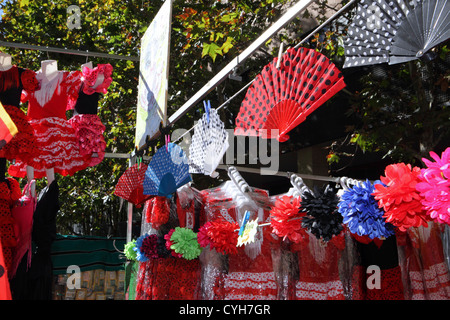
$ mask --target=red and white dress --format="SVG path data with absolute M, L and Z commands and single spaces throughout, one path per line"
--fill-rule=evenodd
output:
M 81 154 L 79 148 L 74 130 L 67 120 L 66 115 L 66 111 L 71 104 L 76 100 L 79 89 L 81 75 L 81 71 L 58 71 L 58 75 L 46 84 L 42 80 L 44 76 L 40 71 L 33 74 L 28 73 L 24 82 L 24 95 L 23 102 L 28 101 L 28 108 L 27 115 L 37 141 L 37 146 L 41 152 L 32 158 L 26 161 L 18 160 L 14 165 L 10 166 L 8 172 L 11 176 L 18 177 L 26 177 L 26 167 L 30 166 L 34 168 L 34 177 L 38 179 L 46 176 L 45 169 L 49 169 L 53 168 L 55 173 L 58 173 L 64 176 L 71 175 L 87 167 L 87 157 Z M 34 85 L 37 79 L 38 87 Z
M 75 105 L 70 105 L 69 108 L 73 108 L 77 114 L 70 118 L 69 122 L 75 131 L 79 147 L 80 153 L 91 157 L 88 166 L 94 166 L 98 164 L 104 159 L 106 144 L 103 134 L 105 130 L 105 127 L 97 114 L 99 101 L 101 97 L 105 94 L 112 81 L 112 73 L 113 67 L 109 64 L 100 64 L 93 69 L 87 67 L 83 67 L 82 81 Z M 104 79 L 101 84 L 94 88 L 99 75 L 103 75 Z M 92 157 L 93 153 L 97 153 L 97 157 Z
M 239 247 L 236 255 L 227 255 L 228 263 L 227 270 L 223 265 L 221 266 L 216 262 L 224 260 L 213 255 L 209 255 L 205 262 L 204 269 L 204 287 L 215 293 L 209 297 L 214 299 L 235 300 L 276 300 L 278 296 L 278 285 L 272 259 L 272 246 L 275 242 L 272 236 L 269 228 L 262 228 L 262 241 L 259 253 L 254 259 L 245 251 L 245 247 Z M 238 222 L 239 208 L 233 203 L 233 199 L 222 193 L 220 188 L 216 188 L 214 191 L 210 191 L 203 192 L 205 208 L 205 213 L 208 220 L 221 218 L 231 223 Z M 260 224 L 269 217 L 269 211 L 264 210 L 258 213 Z M 212 264 L 211 268 L 208 264 Z
M 40 151 L 36 144 L 36 139 L 32 128 L 29 123 L 29 119 L 25 113 L 20 108 L 21 95 L 24 86 L 33 87 L 37 88 L 38 84 L 37 81 L 31 83 L 27 82 L 27 76 L 35 72 L 14 66 L 13 66 L 5 71 L 0 71 L 0 101 L 7 112 L 18 129 L 18 133 L 0 150 L 0 158 L 5 158 L 9 160 L 18 160 L 27 161 L 38 155 Z
M 448 266 L 445 260 L 440 230 L 443 226 L 437 223 L 432 222 L 428 222 L 428 227 L 409 228 L 406 232 L 397 234 L 397 239 L 399 250 L 400 263 L 404 277 L 405 299 L 410 300 L 446 300 L 450 299 L 450 275 Z
M 324 242 L 308 232 L 310 240 L 292 245 L 292 250 L 298 254 L 299 276 L 298 280 L 295 280 L 294 299 L 299 300 L 345 300 L 344 287 L 339 274 L 339 261 L 345 248 L 345 237 L 343 231 L 338 235 L 333 237 L 330 241 Z

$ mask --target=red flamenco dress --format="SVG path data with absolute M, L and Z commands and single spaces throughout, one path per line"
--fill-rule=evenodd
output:
M 228 256 L 228 262 L 229 266 L 228 271 L 224 276 L 224 300 L 276 300 L 278 296 L 278 287 L 272 259 L 272 247 L 274 240 L 270 232 L 270 228 L 260 228 L 263 238 L 261 245 L 261 251 L 256 257 L 252 258 L 248 254 L 242 247 L 239 248 L 237 254 Z
M 445 259 L 440 229 L 443 225 L 433 222 L 428 222 L 428 227 L 413 227 L 409 228 L 403 233 L 399 232 L 397 235 L 397 240 L 399 251 L 400 264 L 402 269 L 405 291 L 405 299 L 410 300 L 446 300 L 450 299 L 450 275 L 448 266 Z
M 12 300 L 11 290 L 10 287 L 7 270 L 6 271 L 5 263 L 3 255 L 2 245 L 0 241 L 0 300 Z
M 14 220 L 12 214 L 12 208 L 15 202 L 21 197 L 22 193 L 18 182 L 14 179 L 9 177 L 0 182 L 0 239 L 2 246 L 6 269 L 11 270 L 12 266 L 14 251 L 17 244 L 17 239 L 15 233 L 15 229 Z
M 37 89 L 39 84 L 30 77 L 35 73 L 33 71 L 20 68 L 16 66 L 12 66 L 11 68 L 5 71 L 0 71 L 0 101 L 7 112 L 18 129 L 18 133 L 0 150 L 0 158 L 4 158 L 10 160 L 17 159 L 15 160 L 27 161 L 38 155 L 40 151 L 36 144 L 36 139 L 32 128 L 29 123 L 29 118 L 20 108 L 21 95 L 24 87 Z
M 352 277 L 352 300 L 405 300 L 401 268 L 399 262 L 397 243 L 396 237 L 392 235 L 386 239 L 382 240 L 377 238 L 371 239 L 367 236 L 360 236 L 356 234 L 350 234 L 354 240 L 357 248 L 359 259 L 359 264 L 354 266 Z M 380 270 L 378 283 L 373 277 L 378 276 L 369 267 L 376 266 Z M 368 286 L 368 280 L 374 287 Z
M 201 268 L 199 259 L 188 260 L 181 257 L 173 251 L 166 257 L 161 257 L 157 259 L 150 259 L 145 262 L 141 262 L 137 280 L 136 293 L 136 300 L 200 300 Z M 156 227 L 161 234 L 165 234 L 168 225 L 176 225 L 183 228 L 196 228 L 200 218 L 200 206 L 193 197 L 186 202 L 181 204 L 177 197 L 177 219 L 166 220 L 166 218 L 150 217 L 145 217 L 147 224 L 144 224 L 143 233 L 147 232 L 154 233 Z M 150 210 L 144 209 L 145 214 L 168 216 L 169 212 L 158 212 L 158 210 Z M 167 225 L 161 225 L 150 227 L 149 221 L 166 221 Z M 150 200 L 146 203 L 158 206 L 157 202 L 153 202 Z M 159 206 L 161 208 L 171 208 L 164 206 Z M 165 197 L 158 197 L 159 200 Z
M 206 255 L 204 270 L 204 289 L 206 296 L 214 291 L 214 295 L 209 295 L 208 299 L 241 300 L 277 300 L 279 287 L 276 278 L 274 263 L 272 259 L 272 247 L 276 242 L 272 236 L 269 228 L 259 228 L 256 237 L 256 245 L 238 247 L 235 251 L 225 255 L 216 252 L 216 248 L 212 250 L 204 250 Z M 227 197 L 220 187 L 203 194 L 205 205 L 205 212 L 208 220 L 222 219 L 232 224 L 237 223 L 243 215 L 246 206 L 244 202 L 237 206 L 238 199 Z M 261 209 L 253 213 L 252 221 L 257 215 L 259 223 L 265 222 L 269 216 L 269 211 Z M 253 192 L 266 192 L 262 190 L 253 190 Z
M 42 152 L 27 161 L 16 161 L 15 165 L 10 166 L 8 172 L 11 176 L 18 177 L 25 177 L 27 165 L 34 168 L 34 178 L 38 179 L 46 176 L 46 169 L 53 168 L 55 173 L 58 173 L 64 176 L 71 175 L 87 167 L 87 163 L 86 156 L 81 155 L 74 130 L 67 120 L 66 115 L 66 110 L 76 98 L 79 89 L 81 72 L 77 71 L 70 72 L 66 71 L 58 71 L 58 75 L 53 79 L 47 83 L 43 83 L 44 76 L 40 71 L 34 74 L 28 74 L 29 79 L 24 84 L 24 97 L 23 102 L 28 101 L 28 109 L 27 114 L 29 118 L 29 122 L 34 131 L 37 141 L 37 145 Z M 36 86 L 28 86 L 27 83 L 34 83 L 33 77 L 38 81 L 40 89 L 37 90 Z
M 112 81 L 112 73 L 113 67 L 109 64 L 100 64 L 93 69 L 87 67 L 83 67 L 83 73 L 81 86 L 76 103 L 73 107 L 75 111 L 74 116 L 68 120 L 75 131 L 79 146 L 80 153 L 91 158 L 87 166 L 94 166 L 98 164 L 104 159 L 106 144 L 103 134 L 105 130 L 105 127 L 97 114 L 99 101 L 106 92 Z M 100 84 L 94 88 L 99 75 L 103 75 L 104 79 Z
M 292 244 L 291 248 L 293 252 L 297 252 L 298 256 L 299 277 L 295 282 L 294 296 L 293 299 L 298 300 L 345 300 L 344 285 L 340 278 L 339 269 L 339 263 L 345 248 L 345 239 L 344 232 L 332 237 L 330 241 L 326 242 L 307 232 L 309 236 L 307 241 Z

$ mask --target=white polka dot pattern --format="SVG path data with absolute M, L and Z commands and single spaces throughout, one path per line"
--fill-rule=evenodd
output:
M 192 179 L 189 173 L 188 159 L 182 148 L 173 143 L 169 143 L 166 150 L 166 146 L 159 148 L 149 163 L 145 176 L 143 184 L 144 194 L 149 195 L 154 195 L 167 196 L 176 191 L 176 189 L 191 181 Z M 161 188 L 161 183 L 168 175 L 173 177 L 174 184 L 170 185 L 170 189 L 166 190 L 163 195 Z
M 228 133 L 225 129 L 225 126 L 215 109 L 210 109 L 208 121 L 206 112 L 195 127 L 192 142 L 189 148 L 189 172 L 199 174 L 212 175 L 219 164 L 229 146 L 228 139 Z
M 349 28 L 347 36 L 344 40 L 345 54 L 346 58 L 343 68 L 376 64 L 389 62 L 390 58 L 393 40 L 400 25 L 410 11 L 414 10 L 414 5 L 421 0 L 411 3 L 405 0 L 361 0 L 357 7 L 355 16 Z

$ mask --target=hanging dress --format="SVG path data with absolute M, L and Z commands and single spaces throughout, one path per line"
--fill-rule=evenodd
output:
M 404 233 L 397 234 L 397 239 L 399 250 L 400 263 L 404 280 L 405 294 L 405 298 L 409 300 L 446 300 L 450 299 L 450 275 L 448 266 L 445 259 L 441 234 L 442 225 L 434 222 L 429 222 L 427 228 L 422 227 L 410 228 Z
M 274 263 L 272 259 L 272 246 L 275 242 L 270 232 L 270 228 L 263 228 L 258 231 L 260 248 L 256 254 L 248 250 L 244 247 L 239 247 L 236 254 L 230 254 L 226 256 L 227 262 L 220 258 L 221 254 L 215 252 L 215 250 L 205 250 L 207 257 L 203 271 L 206 282 L 204 286 L 207 291 L 206 294 L 213 292 L 208 298 L 213 299 L 236 300 L 276 300 L 278 296 L 278 285 L 274 269 Z M 216 219 L 223 219 L 231 223 L 239 222 L 243 212 L 239 212 L 239 210 L 244 211 L 245 204 L 234 197 L 230 197 L 230 194 L 223 190 L 234 185 L 229 180 L 224 186 L 203 192 L 206 218 L 210 221 Z M 265 222 L 269 215 L 269 212 L 260 208 L 257 214 L 260 223 Z M 261 192 L 268 199 L 267 193 L 263 190 L 253 190 L 253 192 Z
M 17 161 L 14 165 L 10 166 L 8 172 L 11 176 L 18 177 L 25 177 L 27 165 L 34 168 L 34 178 L 38 179 L 46 176 L 46 169 L 53 168 L 55 173 L 58 173 L 64 176 L 71 175 L 87 167 L 87 159 L 88 157 L 81 155 L 76 138 L 75 131 L 66 119 L 66 110 L 76 100 L 81 82 L 81 72 L 77 71 L 70 72 L 66 71 L 58 71 L 58 75 L 53 79 L 47 83 L 43 83 L 44 75 L 39 71 L 34 75 L 27 74 L 28 79 L 24 83 L 24 89 L 25 97 L 22 101 L 28 101 L 28 112 L 29 122 L 34 131 L 37 141 L 37 145 L 41 152 L 40 154 L 27 161 Z M 37 91 L 35 86 L 28 86 L 27 83 L 33 83 L 33 75 L 41 86 Z
M 21 196 L 21 191 L 19 183 L 14 179 L 9 177 L 0 182 L 0 240 L 2 244 L 5 263 L 7 270 L 11 270 L 13 261 L 14 249 L 17 244 L 17 240 L 15 232 L 14 220 L 12 214 L 12 208 L 14 204 Z
M 261 246 L 261 252 L 254 258 L 249 257 L 242 247 L 238 249 L 238 254 L 234 255 L 229 255 L 228 260 L 229 267 L 227 272 L 224 276 L 224 299 L 229 300 L 276 300 L 278 296 L 278 285 L 276 280 L 276 276 L 272 259 L 272 243 L 273 239 L 270 233 L 270 229 L 266 227 L 259 230 L 262 233 L 263 239 Z M 267 218 L 268 213 L 265 212 Z
M 84 66 L 81 87 L 75 104 L 73 107 L 77 114 L 68 120 L 75 131 L 81 155 L 87 155 L 90 159 L 88 166 L 94 166 L 98 164 L 104 159 L 106 144 L 103 134 L 106 129 L 97 114 L 99 101 L 106 92 L 112 81 L 112 66 L 109 64 L 100 64 L 92 70 Z M 93 88 L 100 73 L 104 76 L 103 82 L 95 88 Z M 95 152 L 98 156 L 91 157 Z
M 151 259 L 145 262 L 141 262 L 139 266 L 136 289 L 136 300 L 197 300 L 200 298 L 201 270 L 200 259 L 195 259 L 189 260 L 171 255 L 165 258 Z M 170 220 L 166 224 L 159 227 L 157 232 L 160 234 L 166 234 L 166 230 L 175 226 L 197 230 L 201 212 L 199 203 L 193 197 L 183 206 L 177 196 L 176 206 L 172 203 Z M 151 227 L 151 223 L 143 224 L 142 233 L 150 233 L 154 234 L 157 231 Z M 143 209 L 146 214 L 152 210 Z M 143 221 L 146 221 L 147 217 L 143 217 Z M 147 204 L 153 202 L 149 201 Z
M 301 243 L 292 245 L 292 250 L 298 253 L 298 261 L 299 275 L 297 280 L 295 280 L 294 299 L 299 300 L 345 300 L 344 286 L 339 274 L 339 263 L 342 253 L 345 248 L 345 242 L 344 231 L 327 242 L 318 239 L 308 231 L 309 240 Z
M 27 161 L 39 155 L 40 150 L 37 146 L 34 132 L 29 123 L 29 118 L 20 108 L 21 95 L 24 87 L 37 89 L 39 84 L 28 76 L 35 74 L 33 71 L 20 68 L 16 66 L 12 66 L 11 68 L 5 71 L 0 71 L 0 101 L 7 112 L 18 129 L 18 133 L 0 150 L 0 158 L 5 158 L 9 160 L 17 159 L 15 160 Z
M 370 239 L 369 237 L 352 234 L 352 238 L 354 238 L 356 242 L 360 259 L 360 263 L 354 267 L 352 277 L 352 300 L 405 300 L 401 268 L 399 262 L 398 251 L 395 234 L 384 240 L 376 239 Z M 369 267 L 374 266 L 380 271 L 378 275 Z M 374 279 L 379 276 L 379 280 Z
M 0 300 L 12 300 L 12 298 L 9 281 L 8 277 L 8 273 L 6 268 L 4 259 L 3 254 L 2 245 L 0 241 Z

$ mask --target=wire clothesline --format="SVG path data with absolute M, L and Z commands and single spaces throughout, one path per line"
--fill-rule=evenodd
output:
M 32 45 L 20 43 L 0 41 L 0 47 L 8 47 L 29 50 L 34 50 L 48 52 L 52 52 L 66 54 L 76 55 L 88 57 L 98 57 L 110 59 L 127 60 L 139 62 L 140 58 L 137 56 L 129 56 L 110 54 L 98 52 L 91 52 L 87 50 L 86 51 L 69 49 L 63 48 L 59 48 L 46 46 Z

